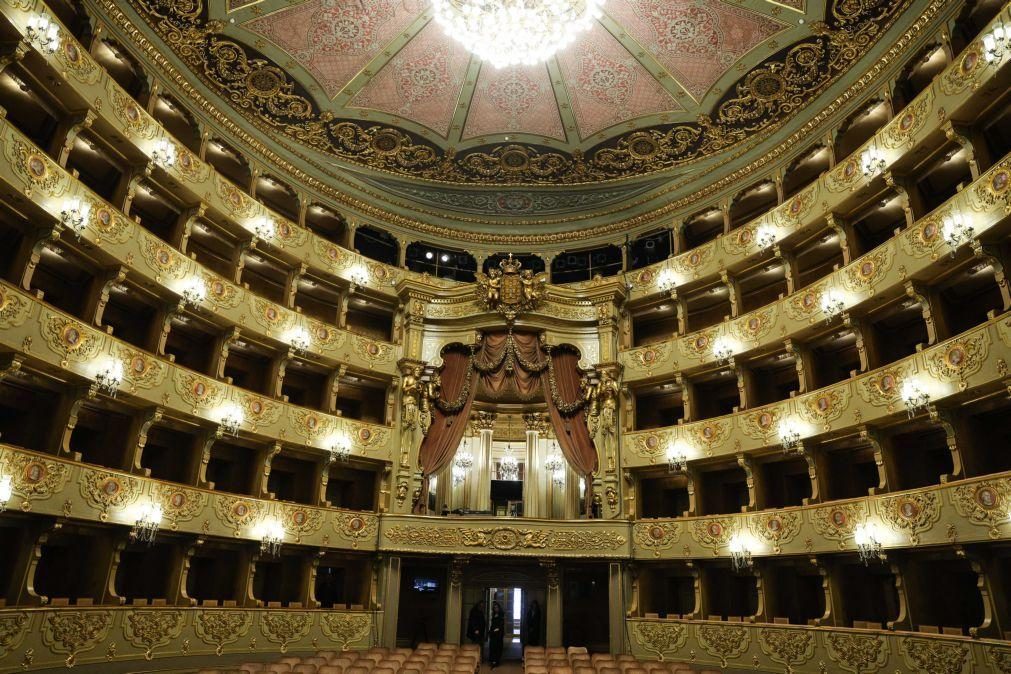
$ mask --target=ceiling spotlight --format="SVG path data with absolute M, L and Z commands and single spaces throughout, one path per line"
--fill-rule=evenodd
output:
M 434 257 L 434 253 L 431 251 L 426 251 L 425 254 L 425 258 L 428 260 L 432 260 Z

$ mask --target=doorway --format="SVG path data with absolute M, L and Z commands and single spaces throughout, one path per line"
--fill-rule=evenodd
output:
M 532 564 L 518 560 L 511 568 L 477 562 L 469 569 L 464 581 L 461 621 L 461 634 L 465 643 L 473 642 L 467 637 L 467 626 L 470 613 L 480 602 L 484 603 L 483 612 L 486 628 L 486 637 L 481 645 L 483 662 L 489 662 L 489 645 L 487 633 L 491 623 L 491 607 L 496 602 L 502 607 L 504 628 L 502 662 L 521 660 L 524 645 L 544 645 L 545 620 L 543 611 L 546 589 L 542 571 Z

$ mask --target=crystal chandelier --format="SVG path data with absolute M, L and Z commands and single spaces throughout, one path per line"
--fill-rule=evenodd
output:
M 733 568 L 735 572 L 742 572 L 753 567 L 752 553 L 748 546 L 744 537 L 740 534 L 735 534 L 730 540 L 728 546 L 731 555 Z
M 150 502 L 140 507 L 134 525 L 131 530 L 130 535 L 130 539 L 149 545 L 153 543 L 160 527 L 163 516 L 163 510 L 160 504 Z
M 435 19 L 449 35 L 461 43 L 472 53 L 498 68 L 518 64 L 532 65 L 543 62 L 572 42 L 578 34 L 588 29 L 600 15 L 604 0 L 434 0 Z
M 284 528 L 278 520 L 269 518 L 260 525 L 259 532 L 261 541 L 260 550 L 261 554 L 266 554 L 277 558 L 283 543 L 284 537 Z
M 8 475 L 0 476 L 0 513 L 7 509 L 6 508 L 13 494 L 12 478 Z
M 500 479 L 508 481 L 514 481 L 518 480 L 519 473 L 518 462 L 510 453 L 501 459 L 499 465 L 499 473 Z
M 875 525 L 871 523 L 861 523 L 855 528 L 854 535 L 854 541 L 857 547 L 860 559 L 866 567 L 872 559 L 883 560 L 882 544 L 877 533 L 877 529 Z

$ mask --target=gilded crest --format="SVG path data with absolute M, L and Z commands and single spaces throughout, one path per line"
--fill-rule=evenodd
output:
M 488 274 L 478 273 L 476 290 L 478 299 L 486 310 L 499 312 L 511 323 L 520 313 L 532 311 L 538 307 L 544 298 L 547 277 L 545 273 L 535 274 L 529 270 L 521 271 L 522 263 L 511 255 L 507 258 L 501 261 L 499 270 L 493 269 Z

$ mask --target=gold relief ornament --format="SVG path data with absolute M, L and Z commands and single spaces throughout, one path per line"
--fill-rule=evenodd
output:
M 825 634 L 825 645 L 829 658 L 843 670 L 855 674 L 873 674 L 878 671 L 887 663 L 889 655 L 888 645 L 884 636 L 880 635 L 851 633 L 847 631 L 832 631 Z
M 226 390 L 224 386 L 211 379 L 179 369 L 173 372 L 175 389 L 185 402 L 191 405 L 194 413 L 201 408 L 217 407 L 224 402 Z
M 71 361 L 80 363 L 93 360 L 101 351 L 105 342 L 105 335 L 101 333 L 96 333 L 80 322 L 52 312 L 47 309 L 43 309 L 43 336 L 50 349 L 61 357 L 60 366 L 65 368 Z
M 220 174 L 216 174 L 215 186 L 218 194 L 232 215 L 238 218 L 245 218 L 252 217 L 259 208 L 259 204 L 252 199 L 236 187 L 226 178 Z
M 308 324 L 308 331 L 318 352 L 334 351 L 340 348 L 346 341 L 349 333 L 315 320 L 309 319 Z
M 328 242 L 320 237 L 314 237 L 312 243 L 319 260 L 323 265 L 332 271 L 336 271 L 347 267 L 351 262 L 351 253 L 340 247 Z
M 1011 674 L 1011 648 L 994 645 L 988 645 L 985 649 L 986 657 L 987 661 L 991 664 L 995 671 L 1004 674 Z
M 117 243 L 124 243 L 130 240 L 135 231 L 134 225 L 112 208 L 102 202 L 97 202 L 92 205 L 90 226 L 97 230 L 106 240 Z
M 28 614 L 23 612 L 17 613 L 8 613 L 0 616 L 0 658 L 4 658 L 18 648 L 22 641 L 27 631 L 30 624 L 30 619 Z
M 391 362 L 395 356 L 395 352 L 394 347 L 390 344 L 359 336 L 355 336 L 355 352 L 373 367 L 379 364 Z
M 732 332 L 743 341 L 757 344 L 775 327 L 777 316 L 777 305 L 772 305 L 766 308 L 754 311 L 732 322 L 731 327 Z
M 652 654 L 660 661 L 664 661 L 666 654 L 678 652 L 687 643 L 688 629 L 685 624 L 675 623 L 636 621 L 633 627 L 633 633 L 635 640 L 643 649 Z
M 210 495 L 205 492 L 167 483 L 155 483 L 153 493 L 155 500 L 162 506 L 163 512 L 167 518 L 174 523 L 189 521 L 201 514 L 206 506 Z
M 38 149 L 16 138 L 14 129 L 9 128 L 5 140 L 5 154 L 16 174 L 24 180 L 26 196 L 31 196 L 32 192 L 36 189 L 50 197 L 58 197 L 63 195 L 68 189 L 71 182 L 67 174 Z
M 476 292 L 478 300 L 487 311 L 498 311 L 511 323 L 519 314 L 535 310 L 543 301 L 546 291 L 547 277 L 545 273 L 534 274 L 531 270 L 521 270 L 522 262 L 510 255 L 500 261 L 498 270 L 492 268 L 487 275 L 478 271 Z
M 74 666 L 78 655 L 94 648 L 105 641 L 112 623 L 112 614 L 108 611 L 75 611 L 65 609 L 56 611 L 49 611 L 45 613 L 42 626 L 42 641 L 53 653 L 68 654 L 65 663 L 68 668 Z
M 827 430 L 831 428 L 831 423 L 841 417 L 849 405 L 850 397 L 850 390 L 848 382 L 829 389 L 820 391 L 802 398 L 798 406 L 802 416 L 808 421 L 815 424 L 820 424 Z
M 813 321 L 815 316 L 821 313 L 822 294 L 826 291 L 829 281 L 823 280 L 788 296 L 783 307 L 787 316 L 794 321 Z
M 152 660 L 155 648 L 167 645 L 173 640 L 179 637 L 185 624 L 183 612 L 178 610 L 158 609 L 154 610 L 134 609 L 127 612 L 123 624 L 123 634 L 127 642 L 136 647 L 144 649 L 144 656 L 146 660 Z
M 642 457 L 649 459 L 651 464 L 655 463 L 656 459 L 665 455 L 666 450 L 670 443 L 670 439 L 666 433 L 662 434 L 654 432 L 645 433 L 625 436 L 625 441 L 630 443 L 632 451 Z
M 281 523 L 285 531 L 294 536 L 296 544 L 300 544 L 303 537 L 307 537 L 317 532 L 322 528 L 323 521 L 322 510 L 306 506 L 281 504 L 280 508 L 281 512 Z
M 659 343 L 635 349 L 629 352 L 627 358 L 640 368 L 650 371 L 654 368 L 666 363 L 670 356 L 672 345 L 668 342 L 661 342 Z
M 7 329 L 17 327 L 24 324 L 31 314 L 34 303 L 30 302 L 21 294 L 6 286 L 0 284 L 0 328 Z
M 712 354 L 713 346 L 719 334 L 719 330 L 715 329 L 710 329 L 686 336 L 678 340 L 679 351 L 684 357 L 702 362 Z
M 780 422 L 783 417 L 783 409 L 776 406 L 768 406 L 752 412 L 741 412 L 737 417 L 740 430 L 746 437 L 768 443 L 778 436 Z
M 407 525 L 396 525 L 384 531 L 386 538 L 395 545 L 403 545 L 412 547 L 430 547 L 441 548 L 462 546 L 461 533 L 459 529 L 446 529 L 439 527 L 418 527 Z
M 239 393 L 239 405 L 244 414 L 244 419 L 254 430 L 259 426 L 270 426 L 276 423 L 280 418 L 284 407 L 275 400 L 251 394 L 243 394 Z
M 652 551 L 655 557 L 659 557 L 662 550 L 670 550 L 679 540 L 681 535 L 682 524 L 674 522 L 639 522 L 634 524 L 632 532 L 634 543 L 638 548 Z
M 259 615 L 261 633 L 271 642 L 279 645 L 280 653 L 286 653 L 290 644 L 297 642 L 308 636 L 312 623 L 312 615 L 307 612 L 277 611 L 262 611 Z
M 80 493 L 89 504 L 101 510 L 100 518 L 103 522 L 107 518 L 109 510 L 113 508 L 123 508 L 137 500 L 140 495 L 140 482 L 135 478 L 126 475 L 88 469 L 83 469 L 80 487 Z
M 783 510 L 778 512 L 766 513 L 750 516 L 748 519 L 751 531 L 758 538 L 772 543 L 773 552 L 779 555 L 782 551 L 782 546 L 787 544 L 797 536 L 801 529 L 802 519 L 801 512 L 794 510 Z
M 211 169 L 210 165 L 202 161 L 191 151 L 182 144 L 176 147 L 177 157 L 173 168 L 193 184 L 201 184 L 205 182 L 209 176 Z
M 728 661 L 739 657 L 750 647 L 750 632 L 743 625 L 699 624 L 696 628 L 696 637 L 701 647 L 709 654 L 718 658 L 723 668 L 728 667 Z
M 969 667 L 969 672 L 973 671 L 973 658 L 967 645 L 953 640 L 928 639 L 907 637 L 901 640 L 901 650 L 905 661 L 909 667 L 918 672 L 928 672 L 932 674 L 962 674 L 967 663 Z
M 104 70 L 97 65 L 87 52 L 79 43 L 67 35 L 63 35 L 61 41 L 61 46 L 56 56 L 66 71 L 82 84 L 89 85 L 97 84 L 103 74 Z
M 8 451 L 4 463 L 6 470 L 11 477 L 13 491 L 24 499 L 26 503 L 34 499 L 44 499 L 62 491 L 67 482 L 70 473 L 68 465 L 61 462 L 51 461 L 34 455 L 12 451 Z
M 982 70 L 981 66 L 985 64 L 981 41 L 977 40 L 967 47 L 960 56 L 956 67 L 945 69 L 940 78 L 939 85 L 942 93 L 948 96 L 954 96 L 968 89 L 976 80 L 976 76 Z
M 959 485 L 949 492 L 950 501 L 960 515 L 973 524 L 988 527 L 988 536 L 994 540 L 1000 537 L 1000 525 L 1008 520 L 1008 509 L 1011 502 L 1011 480 L 1004 478 Z
M 252 315 L 258 324 L 270 331 L 284 331 L 289 329 L 294 325 L 296 314 L 268 300 L 262 299 L 250 294 L 251 311 Z
M 331 436 L 336 429 L 334 417 L 300 407 L 289 406 L 289 417 L 295 432 L 306 440 L 306 444 L 310 444 L 319 439 Z
M 708 518 L 693 521 L 691 531 L 693 539 L 703 547 L 712 550 L 714 556 L 718 556 L 720 548 L 728 545 L 732 537 L 736 532 L 739 525 L 737 519 L 729 517 L 722 518 Z
M 252 613 L 248 611 L 210 610 L 197 610 L 194 622 L 195 634 L 205 643 L 215 647 L 215 653 L 220 656 L 225 646 L 235 642 L 247 633 L 251 625 Z
M 973 207 L 977 210 L 991 210 L 1003 202 L 1003 210 L 1005 214 L 1011 213 L 1011 160 L 1004 160 L 988 172 L 988 178 L 981 184 L 977 184 L 973 189 L 972 193 L 975 203 Z
M 811 660 L 815 654 L 815 632 L 805 629 L 767 628 L 758 629 L 758 641 L 762 651 L 774 661 L 786 666 L 788 672 L 792 672 L 796 668 Z
M 898 244 L 902 252 L 911 257 L 919 259 L 930 256 L 936 256 L 938 249 L 946 246 L 942 233 L 942 220 L 940 214 L 933 214 L 922 219 L 914 226 L 900 233 L 897 238 Z
M 907 363 L 900 363 L 881 370 L 874 371 L 855 380 L 857 392 L 863 401 L 877 407 L 887 407 L 890 411 L 896 403 L 901 401 L 902 383 L 913 374 L 913 367 Z
M 182 279 L 186 274 L 190 265 L 190 260 L 174 251 L 171 247 L 155 237 L 144 232 L 141 236 L 140 246 L 142 257 L 156 274 L 156 280 L 161 282 L 165 279 Z
M 928 530 L 939 520 L 941 512 L 941 500 L 936 491 L 906 493 L 884 498 L 880 501 L 880 512 L 882 519 L 894 529 L 898 531 L 908 532 L 911 545 L 919 545 L 919 535 Z
M 236 285 L 209 271 L 200 273 L 206 289 L 206 300 L 218 308 L 227 309 L 232 309 L 239 306 L 245 294 L 245 290 Z
M 828 191 L 834 193 L 840 193 L 849 191 L 858 183 L 866 179 L 859 163 L 859 156 L 855 153 L 847 159 L 826 174 L 825 175 L 825 181 Z
M 357 548 L 360 542 L 375 537 L 378 529 L 378 517 L 359 513 L 345 512 L 337 512 L 334 521 L 334 528 L 341 537 L 351 540 L 353 548 Z M 404 484 L 404 498 L 406 498 L 406 484 Z
M 865 255 L 846 267 L 844 271 L 843 284 L 847 289 L 856 292 L 864 290 L 873 292 L 874 286 L 880 282 L 891 268 L 894 257 L 893 243 L 889 243 L 880 247 L 873 252 Z
M 891 121 L 885 127 L 878 135 L 881 145 L 886 148 L 897 149 L 912 142 L 911 138 L 919 131 L 930 116 L 930 112 L 933 107 L 933 89 L 928 87 L 922 92 Z
M 627 538 L 623 535 L 614 531 L 579 531 L 557 530 L 548 535 L 548 547 L 555 551 L 577 551 L 614 550 L 618 549 L 626 544 Z
M 370 450 L 377 447 L 385 447 L 389 439 L 392 432 L 389 428 L 354 421 L 346 419 L 342 419 L 343 427 L 355 446 L 364 450 Z
M 856 527 L 867 519 L 867 505 L 863 502 L 850 503 L 841 503 L 813 509 L 809 511 L 809 518 L 816 532 L 827 540 L 836 541 L 840 550 L 846 549 L 846 542 L 854 537 Z
M 686 255 L 682 255 L 675 258 L 671 266 L 675 273 L 682 275 L 689 275 L 693 279 L 699 278 L 703 267 L 709 263 L 715 256 L 715 250 L 716 242 L 710 242 L 690 251 Z
M 341 646 L 341 650 L 347 650 L 349 646 L 360 641 L 368 636 L 371 626 L 370 618 L 366 615 L 352 613 L 324 612 L 321 616 L 320 626 L 324 635 Z
M 771 220 L 771 214 L 763 214 L 758 221 L 753 221 L 732 231 L 729 235 L 720 237 L 716 240 L 721 243 L 725 252 L 733 256 L 745 255 L 755 247 L 756 234 L 759 229 L 763 227 L 770 227 L 767 221 Z
M 257 500 L 235 497 L 216 495 L 213 500 L 215 511 L 220 521 L 232 528 L 236 536 L 240 534 L 243 527 L 250 526 L 261 519 L 265 510 L 264 504 Z
M 121 361 L 123 365 L 124 378 L 135 388 L 149 390 L 160 386 L 169 370 L 163 362 L 144 352 L 121 343 L 114 343 L 113 348 L 113 353 L 117 359 Z
M 481 529 L 460 528 L 459 533 L 462 544 L 467 547 L 481 547 L 504 551 L 519 549 L 545 549 L 548 544 L 549 532 L 530 529 L 521 529 L 514 527 L 497 527 Z
M 155 138 L 157 126 L 145 110 L 116 83 L 114 79 L 110 77 L 107 81 L 106 92 L 110 95 L 114 115 L 119 119 L 128 137 L 135 137 L 149 140 Z
M 714 420 L 712 421 L 707 421 L 692 425 L 692 433 L 698 444 L 707 449 L 707 453 L 711 453 L 713 449 L 721 445 L 730 437 L 731 423 L 729 420 Z
M 971 334 L 965 335 L 943 344 L 924 354 L 927 371 L 936 379 L 948 382 L 964 382 L 966 378 L 975 374 L 981 370 L 988 356 L 991 339 L 989 331 L 984 327 Z
M 772 224 L 779 227 L 794 226 L 800 223 L 813 207 L 821 187 L 821 182 L 816 180 L 806 188 L 794 196 L 786 203 L 774 209 L 771 213 Z

